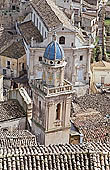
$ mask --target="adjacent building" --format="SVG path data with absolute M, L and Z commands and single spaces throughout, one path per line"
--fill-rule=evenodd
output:
M 7 44 L 9 45 L 5 47 L 7 48 L 3 48 L 5 49 L 1 51 L 0 56 L 0 73 L 4 75 L 4 77 L 11 78 L 19 77 L 26 73 L 26 58 L 24 46 L 22 39 L 21 40 L 17 39 L 16 40 L 12 40 L 14 41 L 9 43 L 11 44 Z
M 0 102 L 0 111 L 1 109 L 0 116 L 0 129 L 8 129 L 6 130 L 11 129 L 9 130 L 13 129 L 12 130 L 16 129 L 20 129 L 22 130 L 26 128 L 26 114 L 24 110 L 21 106 L 17 100 L 10 100 L 6 101 Z

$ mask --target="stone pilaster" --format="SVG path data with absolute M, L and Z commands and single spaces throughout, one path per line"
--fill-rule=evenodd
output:
M 76 80 L 76 75 L 75 62 L 77 55 L 75 54 L 73 54 L 73 68 L 72 79 L 72 83 L 75 84 Z
M 87 63 L 87 67 L 86 71 L 87 69 L 86 74 L 86 82 L 89 83 L 90 71 L 90 65 L 91 57 L 91 53 L 90 48 L 88 52 Z

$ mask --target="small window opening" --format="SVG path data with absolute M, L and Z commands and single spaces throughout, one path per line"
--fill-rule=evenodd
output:
M 7 68 L 10 69 L 10 61 L 7 61 Z
M 65 37 L 63 36 L 59 38 L 59 44 L 65 44 Z
M 3 69 L 3 75 L 6 75 L 6 69 Z
M 59 104 L 61 103 L 57 104 L 56 111 L 56 120 L 60 120 L 60 112 L 61 104 Z
M 46 31 L 45 33 L 45 39 L 47 36 Z
M 84 60 L 83 59 L 83 56 L 80 56 L 80 61 Z
M 38 26 L 38 17 L 37 19 L 37 28 Z
M 39 61 L 42 61 L 42 57 L 39 57 Z
M 24 71 L 25 70 L 24 63 L 22 63 L 22 71 Z
M 34 15 L 34 24 L 35 22 L 35 13 Z
M 39 101 L 39 112 L 41 112 L 41 101 Z
M 71 44 L 72 48 L 73 46 L 73 41 Z
M 50 64 L 53 64 L 53 61 L 50 61 Z
M 12 9 L 13 10 L 15 10 L 15 6 L 13 4 Z
M 41 22 L 39 22 L 39 30 L 41 33 Z

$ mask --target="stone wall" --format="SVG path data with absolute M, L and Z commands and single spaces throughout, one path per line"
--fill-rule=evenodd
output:
M 0 129 L 5 129 L 14 130 L 18 130 L 16 129 L 22 130 L 26 129 L 26 117 L 21 117 L 23 118 L 14 119 L 1 122 L 0 123 Z

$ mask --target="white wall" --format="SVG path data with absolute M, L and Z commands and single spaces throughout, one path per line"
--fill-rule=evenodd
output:
M 47 36 L 47 31 L 48 33 L 47 29 L 42 20 L 35 10 L 32 8 L 32 19 L 31 17 L 32 22 L 33 22 L 40 32 L 44 39 L 46 38 L 45 33 Z M 37 18 L 38 20 L 38 25 L 37 22 Z M 40 27 L 40 23 L 41 25 L 41 30 Z M 35 19 L 34 17 L 35 15 Z M 42 31 L 43 30 L 45 31 Z
M 26 117 L 22 117 L 20 118 L 14 119 L 1 122 L 0 123 L 0 129 L 4 129 L 4 128 L 12 130 L 16 129 L 25 130 L 26 126 Z
M 95 83 L 101 83 L 101 77 L 104 77 L 105 79 L 104 83 L 105 82 L 104 84 L 110 84 L 110 70 L 94 70 L 93 77 Z
M 60 7 L 67 8 L 65 9 L 70 9 L 71 3 L 72 5 L 72 8 L 79 8 L 80 7 L 80 3 L 74 2 L 73 4 L 72 1 L 73 0 L 54 0 L 56 1 L 56 5 L 58 5 Z
M 58 131 L 50 133 L 46 133 L 45 138 L 45 144 L 46 146 L 52 144 L 57 144 L 55 145 L 60 144 L 64 144 L 69 143 L 69 139 L 70 129 L 65 129 L 64 131 L 60 130 L 62 131 Z

